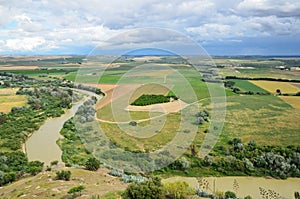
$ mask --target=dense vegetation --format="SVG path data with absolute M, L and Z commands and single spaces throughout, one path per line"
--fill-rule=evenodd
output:
M 140 106 L 144 106 L 154 104 L 165 103 L 170 102 L 171 98 L 174 100 L 175 100 L 179 99 L 175 96 L 167 95 L 169 96 L 159 95 L 152 95 L 144 94 L 142 95 L 132 103 L 131 104 L 131 105 Z
M 232 175 L 268 176 L 284 179 L 288 177 L 300 177 L 300 146 L 289 146 L 285 147 L 279 146 L 257 146 L 255 141 L 251 141 L 247 144 L 243 144 L 240 139 L 236 138 L 229 141 L 228 144 L 215 147 L 213 151 L 202 159 L 198 158 L 197 154 L 193 154 L 192 147 L 190 154 L 186 154 L 184 158 L 177 160 L 166 168 L 157 173 L 174 173 L 175 170 L 179 174 L 189 176 L 201 176 L 204 171 L 207 174 L 215 175 L 216 174 L 229 176 Z

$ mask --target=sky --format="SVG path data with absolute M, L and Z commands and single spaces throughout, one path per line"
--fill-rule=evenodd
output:
M 89 54 L 96 46 L 110 46 L 108 41 L 112 41 L 120 46 L 126 46 L 127 51 L 131 49 L 160 47 L 159 42 L 169 43 L 176 42 L 172 49 L 184 48 L 185 41 L 189 40 L 200 46 L 208 55 L 300 55 L 300 0 L 294 0 L 157 0 L 74 0 L 70 1 L 56 0 L 0 0 L 0 55 L 15 55 L 19 54 L 34 55 L 51 54 L 55 55 L 66 54 Z M 101 52 L 109 54 L 117 51 L 111 51 L 107 48 L 106 52 L 104 47 Z M 160 48 L 166 48 L 164 44 Z M 119 52 L 125 51 L 122 48 Z M 185 49 L 190 48 L 186 45 Z M 191 51 L 186 50 L 187 54 Z

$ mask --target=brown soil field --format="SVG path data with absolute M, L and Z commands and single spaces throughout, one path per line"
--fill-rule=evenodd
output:
M 108 84 L 103 84 L 96 86 L 101 89 L 102 89 L 105 94 L 106 94 L 104 98 L 100 102 L 96 104 L 96 110 L 100 109 L 105 106 L 112 102 L 112 101 L 117 99 L 127 94 L 128 94 L 139 87 L 141 85 L 137 84 L 122 84 L 118 85 Z M 117 89 L 119 89 L 115 92 L 113 92 Z

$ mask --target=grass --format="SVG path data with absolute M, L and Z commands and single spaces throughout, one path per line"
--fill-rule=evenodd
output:
M 243 91 L 261 92 L 265 92 L 267 91 L 261 88 L 262 87 L 257 86 L 254 84 L 246 80 L 229 80 L 235 82 L 234 88 L 235 87 L 237 87 Z
M 15 95 L 15 94 L 18 89 L 16 88 L 6 88 L 4 89 L 0 89 L 0 112 L 7 113 L 9 113 L 13 107 L 20 107 L 26 105 L 27 101 L 27 97 L 24 95 Z
M 110 140 L 123 148 L 127 148 L 131 151 L 153 151 L 163 146 L 167 143 L 171 141 L 176 134 L 176 130 L 179 128 L 180 114 L 169 114 L 167 117 L 167 121 L 165 122 L 163 127 L 161 130 L 157 130 L 157 133 L 153 136 L 149 138 L 139 138 L 128 135 L 124 130 L 128 124 L 125 124 L 121 127 L 124 127 L 123 130 L 119 128 L 119 126 L 115 124 L 101 123 L 101 128 L 105 134 Z M 132 127 L 132 134 L 135 129 L 139 129 L 136 127 Z M 155 119 L 157 123 L 161 119 Z M 146 133 L 144 132 L 135 132 L 138 133 Z
M 116 199 L 121 198 L 121 196 L 123 192 L 124 191 L 111 191 L 107 193 L 102 196 L 103 199 Z
M 272 93 L 276 93 L 276 90 L 279 89 L 280 89 L 281 93 L 287 93 L 294 94 L 300 91 L 300 88 L 297 87 L 287 82 L 283 82 L 269 81 L 249 81 L 252 83 Z

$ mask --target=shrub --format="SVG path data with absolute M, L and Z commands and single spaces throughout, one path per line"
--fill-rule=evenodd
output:
M 77 186 L 70 189 L 67 193 L 69 194 L 73 194 L 74 195 L 79 192 L 80 197 L 81 195 L 81 191 L 82 191 L 86 188 L 84 186 L 80 185 L 81 186 Z
M 61 170 L 63 171 L 57 171 L 56 174 L 56 180 L 62 180 L 69 181 L 71 177 L 71 171 L 67 171 Z
M 138 125 L 136 124 L 138 123 L 134 121 L 130 121 L 129 124 L 129 125 L 134 126 Z
M 194 190 L 190 187 L 189 186 L 186 182 L 180 181 L 174 181 L 176 182 L 164 183 L 163 185 L 167 196 L 171 198 L 178 199 L 182 199 L 188 196 L 189 195 L 195 194 L 195 190 Z
M 89 158 L 86 163 L 85 166 L 87 170 L 93 171 L 97 171 L 99 169 L 100 165 L 100 161 L 93 157 L 91 158 Z
M 162 199 L 163 197 L 163 188 L 161 182 L 159 178 L 156 177 L 151 180 L 140 183 L 134 183 L 128 186 L 124 193 L 122 194 L 122 198 L 125 199 L 145 199 L 143 198 L 152 199 Z

